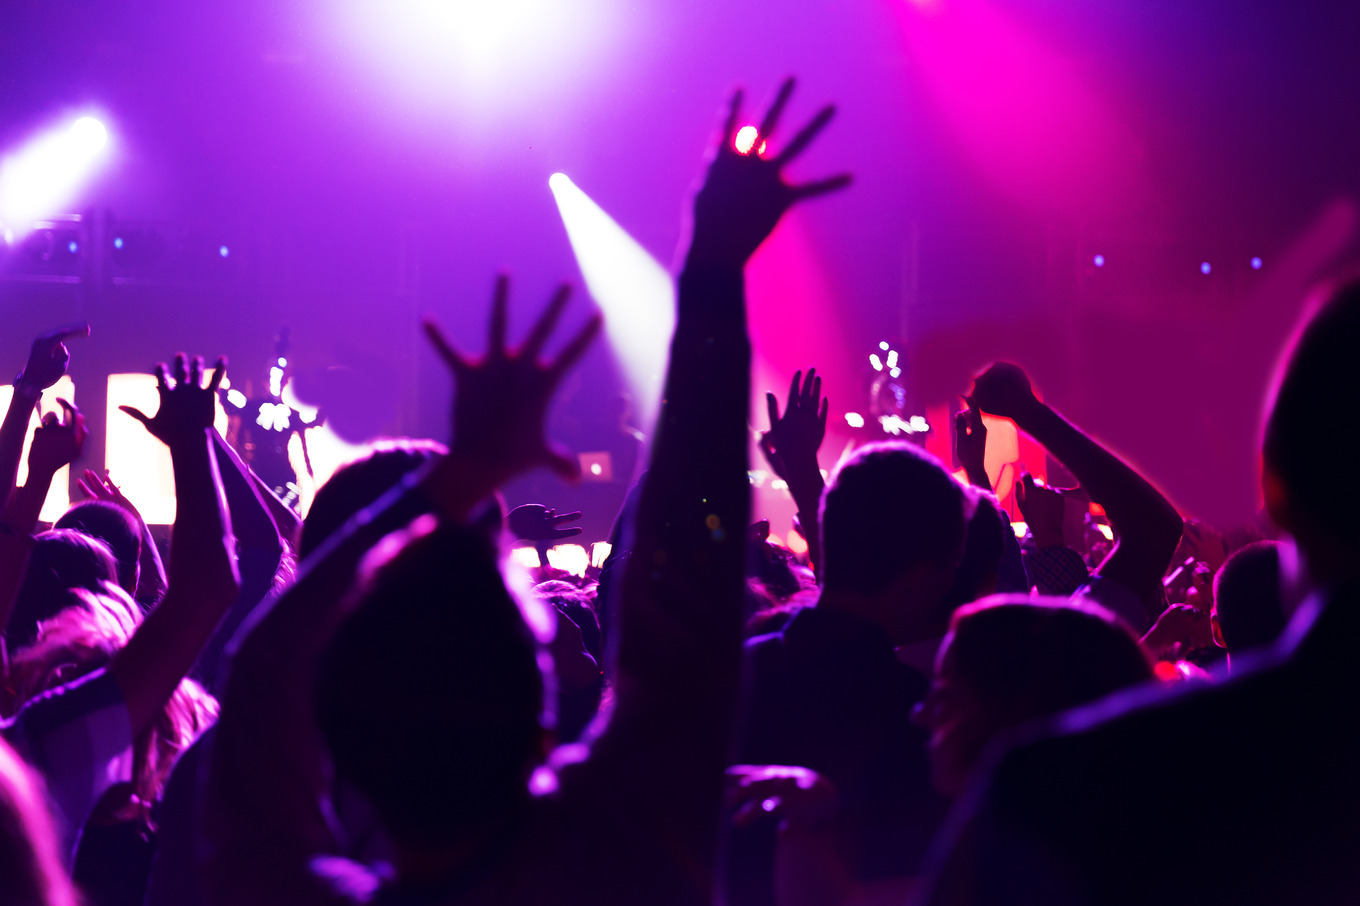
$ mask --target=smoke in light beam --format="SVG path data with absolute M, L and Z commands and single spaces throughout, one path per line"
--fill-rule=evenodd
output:
M 0 162 L 0 221 L 5 225 L 6 235 L 20 235 L 29 231 L 36 220 L 65 212 L 59 209 L 70 203 L 101 157 L 110 139 L 103 123 L 93 117 L 83 116 L 63 128 L 44 133 Z
M 675 288 L 669 272 L 563 173 L 555 173 L 548 179 L 588 290 L 605 315 L 605 329 L 633 395 L 636 413 L 645 431 L 655 422 L 675 319 Z

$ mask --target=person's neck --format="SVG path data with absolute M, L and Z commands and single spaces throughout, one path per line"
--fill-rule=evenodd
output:
M 523 808 L 516 808 L 445 842 L 437 844 L 401 843 L 397 845 L 394 861 L 397 875 L 401 884 L 419 888 L 448 884 L 463 876 L 471 873 L 492 856 L 493 851 L 501 846 L 514 825 L 518 823 L 523 812 Z
M 842 589 L 824 588 L 818 602 L 818 607 L 853 615 L 879 627 L 887 634 L 894 647 L 914 644 L 931 636 L 925 627 L 908 625 L 908 621 L 902 619 L 902 614 L 912 612 L 911 604 L 885 596 L 869 596 Z

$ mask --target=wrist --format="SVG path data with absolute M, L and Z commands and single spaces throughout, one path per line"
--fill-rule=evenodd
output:
M 13 395 L 14 400 L 27 400 L 32 405 L 38 402 L 45 388 L 25 380 L 21 372 L 12 383 Z

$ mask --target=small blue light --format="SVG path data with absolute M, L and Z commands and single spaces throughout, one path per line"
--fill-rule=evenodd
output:
M 1201 273 L 1205 275 L 1210 275 L 1212 268 L 1210 263 L 1206 261 L 1201 263 L 1200 268 Z
M 73 240 L 68 243 L 68 250 L 71 254 L 75 254 L 78 252 L 79 246 L 76 241 Z
M 121 250 L 124 246 L 124 240 L 120 237 L 116 237 L 113 241 L 113 245 L 115 249 L 119 249 Z
M 230 250 L 227 245 L 220 246 L 218 251 L 219 255 L 223 258 L 227 258 L 230 254 Z
M 1096 254 L 1093 259 L 1093 263 L 1095 267 L 1099 268 L 1104 266 L 1106 262 L 1105 256 L 1101 254 Z
M 1250 259 L 1250 265 L 1252 269 L 1256 270 L 1260 270 L 1263 265 L 1263 260 L 1259 257 L 1254 257 Z

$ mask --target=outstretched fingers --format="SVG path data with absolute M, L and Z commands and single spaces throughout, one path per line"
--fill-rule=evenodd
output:
M 791 410 L 795 409 L 799 404 L 800 391 L 802 380 L 802 372 L 800 370 L 795 372 L 791 382 L 786 407 L 786 413 Z
M 766 395 L 767 413 L 771 430 L 773 430 L 779 419 L 779 408 L 777 399 L 774 393 L 767 391 Z
M 427 319 L 422 322 L 422 327 L 429 341 L 441 358 L 455 375 L 460 375 L 466 372 L 468 365 L 466 359 L 454 349 L 437 323 L 431 319 Z
M 603 323 L 603 318 L 599 313 L 595 313 L 562 350 L 552 364 L 549 369 L 555 378 L 559 378 L 577 362 L 589 347 L 599 333 Z M 579 474 L 578 466 L 574 474 Z
M 214 393 L 219 390 L 222 380 L 225 375 L 227 366 L 227 358 L 223 356 L 217 359 L 210 380 L 208 389 Z
M 720 145 L 721 149 L 730 149 L 738 129 L 743 95 L 743 90 L 739 88 L 734 91 L 731 99 Z
M 120 405 L 119 410 L 141 422 L 143 426 L 150 430 L 152 419 L 135 407 L 127 405 Z
M 527 338 L 521 351 L 522 355 L 535 359 L 539 354 L 556 326 L 572 292 L 572 287 L 568 284 L 562 284 L 556 291 Z
M 795 200 L 803 200 L 839 191 L 851 185 L 853 181 L 852 174 L 844 173 L 832 177 L 807 183 L 791 186 L 790 190 Z
M 828 124 L 836 113 L 835 105 L 827 105 L 821 109 L 805 127 L 797 133 L 787 146 L 774 158 L 774 163 L 781 168 L 799 156 L 816 137 Z
M 757 144 L 762 140 L 766 140 L 774 131 L 795 87 L 796 81 L 791 76 L 784 81 L 758 129 Z

